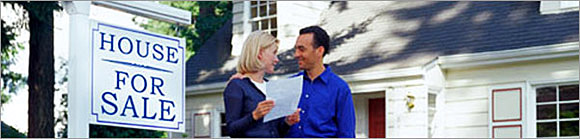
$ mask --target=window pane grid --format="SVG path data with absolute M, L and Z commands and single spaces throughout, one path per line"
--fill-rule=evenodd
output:
M 276 2 L 274 1 L 263 1 L 255 3 L 253 0 L 251 5 L 250 3 L 251 15 L 250 19 L 261 17 L 268 17 L 274 15 L 276 15 Z
M 578 84 L 574 84 L 571 85 L 545 86 L 536 88 L 536 104 L 537 112 L 538 116 L 536 117 L 537 135 L 539 137 L 564 137 L 577 138 L 580 131 L 577 127 L 580 126 L 578 115 L 578 110 L 573 109 L 579 109 L 578 106 L 580 102 L 580 98 L 569 94 L 577 92 L 578 88 Z M 555 105 L 555 110 L 551 111 L 545 111 L 549 105 Z M 550 99 L 550 95 L 555 96 L 555 98 Z M 555 111 L 555 117 L 553 114 L 549 114 Z M 550 119 L 538 119 L 541 117 Z M 561 92 L 561 90 L 567 91 L 569 92 Z M 554 133 L 553 128 L 557 131 Z M 539 110 L 541 108 L 544 110 Z M 580 92 L 578 95 L 580 96 Z M 560 97 L 567 97 L 563 98 Z
M 269 15 L 271 16 L 257 17 L 251 18 L 249 21 L 253 22 L 256 21 L 268 19 L 273 19 L 277 17 L 276 15 Z
M 569 100 L 565 101 L 561 101 L 545 102 L 538 102 L 537 105 L 544 105 L 559 104 L 569 104 L 580 103 L 580 100 Z
M 557 136 L 555 137 L 559 137 L 560 135 L 560 118 L 559 118 L 560 113 L 559 109 L 560 111 L 560 105 L 556 105 L 556 119 L 558 120 L 556 128 L 557 128 L 556 133 Z M 557 88 L 556 91 L 556 102 L 560 103 L 559 102 L 559 90 L 561 90 Z
M 276 37 L 278 32 L 277 27 L 277 19 L 276 10 L 277 2 L 275 1 L 251 1 L 250 5 L 251 13 L 250 17 L 249 22 L 251 26 L 251 32 L 255 31 L 260 30 L 271 34 Z
M 576 139 L 580 137 L 578 136 L 562 136 L 559 138 L 575 138 Z
M 580 118 L 563 118 L 558 120 L 554 119 L 538 120 L 535 122 L 540 123 L 547 123 L 551 122 L 564 121 L 576 121 L 580 120 Z

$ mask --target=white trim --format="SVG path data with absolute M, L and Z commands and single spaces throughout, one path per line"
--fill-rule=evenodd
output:
M 579 42 L 568 42 L 570 43 L 565 43 L 550 45 L 541 46 L 507 50 L 486 52 L 467 54 L 461 54 L 446 56 L 442 56 L 438 57 L 439 63 L 443 69 L 452 68 L 466 68 L 480 66 L 518 62 L 536 60 L 549 59 L 578 56 L 579 46 Z
M 348 82 L 353 82 L 371 80 L 383 79 L 394 78 L 398 78 L 412 76 L 421 76 L 423 75 L 423 71 L 421 67 L 412 67 L 410 68 L 400 69 L 369 72 L 361 73 L 346 75 L 341 76 L 342 79 Z
M 578 11 L 579 9 L 579 5 L 578 1 L 541 1 L 539 10 L 541 14 L 556 14 L 573 11 Z
M 191 12 L 184 10 L 165 5 L 160 4 L 149 1 L 93 1 L 92 4 L 107 7 L 112 9 L 116 9 L 132 14 L 160 20 L 180 24 L 187 25 L 191 25 Z
M 528 83 L 532 86 L 549 85 L 559 84 L 578 83 L 580 79 L 580 78 L 576 77 L 577 78 L 558 79 L 552 80 L 543 80 L 531 81 Z
M 193 85 L 186 87 L 186 96 L 193 95 L 209 94 L 222 92 L 225 88 L 227 84 L 227 82 L 216 82 L 218 83 L 201 84 L 197 85 Z

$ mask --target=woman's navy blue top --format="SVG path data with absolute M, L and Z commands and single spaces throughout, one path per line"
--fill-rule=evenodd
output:
M 284 137 L 290 126 L 285 123 L 284 117 L 264 123 L 262 118 L 255 120 L 253 119 L 252 114 L 258 103 L 265 100 L 265 95 L 251 82 L 249 78 L 242 79 L 234 79 L 229 82 L 223 94 L 226 111 L 226 125 L 228 133 L 231 137 L 256 137 L 260 138 L 273 137 Z

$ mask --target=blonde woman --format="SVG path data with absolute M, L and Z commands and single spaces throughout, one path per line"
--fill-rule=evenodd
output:
M 223 94 L 226 110 L 226 114 L 227 130 L 231 137 L 276 137 L 274 138 L 284 137 L 288 130 L 293 124 L 298 123 L 300 119 L 298 110 L 291 115 L 264 123 L 263 118 L 274 107 L 275 103 L 271 100 L 265 100 L 266 92 L 265 91 L 267 80 L 263 77 L 266 73 L 270 74 L 274 72 L 274 66 L 280 61 L 276 56 L 279 42 L 275 37 L 270 34 L 261 31 L 257 31 L 250 34 L 244 43 L 241 55 L 237 67 L 237 72 L 248 78 L 236 79 L 232 79 L 228 84 Z

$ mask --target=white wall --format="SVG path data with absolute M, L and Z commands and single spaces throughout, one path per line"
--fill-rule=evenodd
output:
M 417 138 L 424 138 L 428 137 L 428 121 L 427 88 L 425 85 L 417 85 L 415 86 L 407 86 L 395 87 L 392 89 L 388 89 L 386 94 L 387 100 L 386 104 L 387 114 L 386 112 L 387 120 L 387 127 L 386 138 L 404 138 L 408 137 Z M 413 109 L 409 110 L 407 107 L 405 98 L 406 98 L 408 93 L 412 94 L 415 98 L 414 102 L 415 106 Z
M 578 57 L 571 57 L 569 58 L 524 62 L 512 64 L 507 64 L 496 66 L 489 66 L 477 68 L 451 70 L 447 70 L 446 79 L 447 79 L 445 96 L 446 104 L 445 110 L 446 112 L 445 137 L 456 137 L 461 138 L 466 137 L 489 138 L 488 124 L 489 120 L 488 116 L 489 112 L 489 89 L 495 86 L 517 83 L 524 83 L 527 81 L 540 81 L 566 79 L 579 77 L 579 61 Z M 523 92 L 523 99 L 530 92 Z M 529 126 L 536 126 L 534 125 L 526 125 Z

